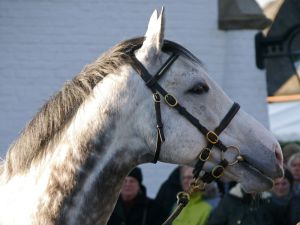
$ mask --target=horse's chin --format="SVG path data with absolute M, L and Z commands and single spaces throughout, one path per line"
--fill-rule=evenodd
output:
M 258 193 L 264 191 L 270 190 L 273 186 L 273 179 L 266 175 L 261 171 L 246 162 L 242 162 L 240 163 L 241 171 L 241 175 L 239 181 L 241 184 L 245 192 L 252 193 Z

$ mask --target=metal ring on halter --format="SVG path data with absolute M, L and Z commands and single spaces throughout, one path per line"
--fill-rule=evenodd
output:
M 178 192 L 176 196 L 178 202 L 179 201 L 182 199 L 186 199 L 188 202 L 190 200 L 190 196 L 187 192 L 181 191 L 183 192 Z
M 239 148 L 235 146 L 227 146 L 227 152 L 228 150 L 228 149 L 232 149 L 237 152 L 237 155 L 234 161 L 230 162 L 228 162 L 228 166 L 231 166 L 243 160 L 243 156 L 242 158 Z M 224 153 L 225 152 L 221 151 L 221 159 L 224 160 L 225 158 Z M 226 160 L 228 161 L 227 158 Z
M 199 177 L 195 179 L 193 179 L 195 180 L 191 182 L 190 186 L 193 192 L 194 191 L 197 189 L 201 191 L 204 191 L 206 186 L 206 183 L 202 181 L 200 177 Z
M 156 93 L 153 93 L 153 96 L 154 102 L 161 102 L 161 100 L 160 96 L 158 92 L 154 92 Z
M 167 96 L 166 94 L 164 98 L 166 102 L 170 107 L 175 107 L 178 103 L 177 99 L 173 96 L 171 94 L 167 94 Z M 175 103 L 169 102 L 169 99 L 167 98 L 171 98 L 174 102 Z

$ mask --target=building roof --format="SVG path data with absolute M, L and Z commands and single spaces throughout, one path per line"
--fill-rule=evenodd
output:
M 218 0 L 219 8 L 219 29 L 224 30 L 250 29 L 260 30 L 265 28 L 271 24 L 271 20 L 268 19 L 264 14 L 262 10 L 255 0 L 245 0 L 241 1 L 237 0 Z
M 300 75 L 296 73 L 297 69 L 295 66 L 295 58 L 291 57 L 292 52 L 300 52 L 300 1 L 296 0 L 276 0 L 267 5 L 264 9 L 265 14 L 271 19 L 273 20 L 272 26 L 264 31 L 266 44 L 265 51 L 265 60 L 264 62 L 267 73 L 268 96 L 295 95 L 300 94 Z M 274 43 L 267 46 L 269 41 L 273 41 Z

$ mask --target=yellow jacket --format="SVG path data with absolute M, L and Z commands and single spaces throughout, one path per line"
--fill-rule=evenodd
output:
M 177 218 L 173 221 L 172 225 L 205 225 L 212 210 L 212 209 L 211 205 L 204 200 L 202 198 L 202 193 L 200 192 L 196 192 L 191 195 L 190 202 L 186 205 Z

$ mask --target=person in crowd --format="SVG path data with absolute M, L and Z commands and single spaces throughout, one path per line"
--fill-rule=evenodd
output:
M 292 225 L 291 218 L 292 214 L 291 216 L 292 211 L 295 211 L 290 207 L 292 207 L 291 203 L 293 198 L 294 198 L 293 188 L 293 176 L 289 170 L 285 169 L 284 173 L 284 177 L 280 178 L 278 178 L 274 181 L 274 185 L 272 191 L 272 195 L 271 202 L 272 204 L 271 209 L 276 220 L 279 224 L 286 225 Z
M 296 195 L 300 195 L 300 153 L 296 153 L 291 156 L 288 162 L 288 167 L 292 174 L 294 179 L 294 183 L 293 188 L 294 192 Z
M 224 195 L 216 209 L 212 212 L 207 224 L 208 225 L 266 225 L 282 225 L 275 220 L 272 213 L 271 198 L 271 194 L 267 192 L 260 193 L 260 196 L 254 196 L 251 194 L 244 192 L 239 183 L 237 183 L 228 193 Z
M 219 202 L 221 199 L 221 194 L 219 190 L 218 185 L 215 181 L 213 181 L 205 186 L 205 189 L 203 193 L 203 197 L 205 201 L 209 203 L 212 207 L 213 211 L 216 208 L 219 203 Z
M 184 190 L 182 186 L 181 177 L 182 171 L 184 166 L 177 166 L 171 173 L 167 180 L 163 183 L 159 189 L 158 193 L 157 193 L 155 201 L 162 206 L 169 216 L 171 212 L 176 204 L 177 200 L 176 196 L 178 192 L 180 192 Z M 219 186 L 216 182 L 212 182 L 214 183 L 209 184 L 205 190 L 203 194 L 203 198 L 214 208 L 218 203 L 222 194 L 220 192 Z
M 181 184 L 180 175 L 182 167 L 180 166 L 175 168 L 165 182 L 164 181 L 160 187 L 155 199 L 156 202 L 161 205 L 168 215 L 170 214 L 175 205 L 177 200 L 176 197 L 177 193 L 183 190 Z
M 284 172 L 284 177 L 280 178 L 278 178 L 274 181 L 274 185 L 272 190 L 273 196 L 277 197 L 275 198 L 280 198 L 279 201 L 281 202 L 282 198 L 286 198 L 290 199 L 291 198 L 293 183 L 294 181 L 292 173 L 287 169 L 285 169 Z
M 203 194 L 200 190 L 196 190 L 190 195 L 190 199 L 188 203 L 183 209 L 181 212 L 173 222 L 172 225 L 205 225 L 210 214 L 212 209 L 212 206 L 207 202 L 203 199 Z M 184 191 L 185 191 L 189 190 L 190 184 L 193 180 L 193 167 L 183 166 L 180 171 L 181 171 L 181 186 Z
M 114 210 L 107 224 L 110 225 L 161 225 L 164 221 L 167 216 L 163 209 L 153 200 L 146 196 L 146 189 L 142 183 L 143 178 L 141 169 L 136 166 L 129 174 L 125 179 L 121 191 L 120 195 Z
M 293 224 L 293 225 L 299 222 L 300 222 L 300 153 L 295 153 L 289 158 L 288 163 L 288 167 L 290 170 L 293 176 L 294 182 L 293 187 L 293 191 L 294 195 L 291 200 L 289 206 L 290 216 L 291 220 L 291 224 Z
M 287 166 L 289 159 L 293 154 L 298 153 L 300 152 L 300 145 L 295 143 L 290 143 L 286 145 L 282 148 L 283 155 L 284 165 Z
M 289 206 L 288 213 L 289 211 L 290 224 L 293 225 L 300 225 L 300 195 L 294 195 L 291 199 L 290 204 L 289 202 Z

